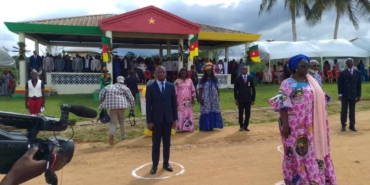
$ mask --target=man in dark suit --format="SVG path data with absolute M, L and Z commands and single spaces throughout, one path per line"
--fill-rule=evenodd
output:
M 235 102 L 238 107 L 239 113 L 239 118 L 240 130 L 238 131 L 250 131 L 248 128 L 250 116 L 251 108 L 252 105 L 254 105 L 256 93 L 255 87 L 254 80 L 251 76 L 248 75 L 248 70 L 247 66 L 243 66 L 241 69 L 242 74 L 235 79 L 234 88 L 234 94 Z M 245 119 L 243 123 L 243 120 L 243 111 L 245 114 Z
M 32 69 L 40 70 L 38 69 L 40 68 L 42 63 L 42 59 L 37 53 L 37 51 L 33 51 L 33 54 L 35 55 L 30 56 L 29 60 L 30 62 L 30 71 L 32 71 Z
M 344 131 L 346 130 L 347 112 L 349 106 L 349 118 L 350 122 L 349 129 L 356 132 L 357 131 L 355 127 L 355 106 L 356 102 L 360 101 L 361 95 L 361 73 L 357 70 L 353 68 L 353 59 L 348 58 L 346 62 L 347 67 L 348 68 L 342 71 L 341 70 L 338 80 L 338 95 L 342 105 L 341 106 L 341 122 L 342 126 L 341 130 Z
M 147 126 L 149 130 L 153 131 L 152 140 L 152 159 L 153 165 L 150 171 L 150 174 L 154 174 L 156 173 L 160 155 L 160 149 L 161 139 L 163 139 L 163 168 L 171 173 L 173 170 L 169 163 L 170 151 L 170 147 L 171 129 L 176 127 L 178 117 L 177 110 L 177 103 L 175 89 L 173 84 L 165 81 L 166 77 L 166 69 L 162 66 L 156 67 L 155 74 L 157 79 L 155 82 L 148 85 L 146 91 L 146 112 Z

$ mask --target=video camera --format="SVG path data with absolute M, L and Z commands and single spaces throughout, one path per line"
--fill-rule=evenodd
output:
M 61 111 L 61 115 L 60 119 L 51 117 L 30 115 L 7 112 L 0 111 L 0 124 L 14 127 L 18 129 L 26 129 L 26 134 L 19 132 L 0 130 L 0 174 L 6 174 L 17 160 L 21 157 L 31 148 L 38 146 L 39 150 L 35 156 L 35 160 L 43 160 L 50 161 L 50 157 L 53 156 L 52 163 L 52 170 L 57 171 L 63 168 L 68 163 L 71 161 L 74 153 L 74 142 L 71 137 L 70 139 L 57 136 L 50 137 L 49 139 L 41 139 L 37 138 L 39 131 L 64 131 L 70 125 L 68 121 L 70 112 L 80 117 L 93 118 L 97 117 L 97 112 L 95 110 L 82 106 L 76 106 L 64 104 L 60 106 Z M 52 154 L 54 147 L 58 147 L 58 154 Z

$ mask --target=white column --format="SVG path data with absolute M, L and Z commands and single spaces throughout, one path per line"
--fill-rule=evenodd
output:
M 213 50 L 209 50 L 208 57 L 210 62 L 211 58 L 213 61 L 213 53 L 214 51 Z
M 27 80 L 26 78 L 28 71 L 26 68 L 26 65 L 25 60 L 21 60 L 20 62 L 19 60 L 19 78 L 20 76 L 19 82 L 19 86 L 21 87 L 25 87 L 26 82 Z M 21 33 L 18 33 L 19 37 L 19 42 L 21 42 L 25 43 L 25 34 L 23 32 L 19 32 Z
M 178 60 L 178 67 L 177 71 L 179 71 L 183 66 L 183 57 L 179 57 Z M 182 51 L 180 51 L 180 50 L 182 48 L 182 50 L 183 50 L 184 46 L 183 45 L 183 38 L 180 38 L 178 41 L 179 49 L 179 54 L 180 52 L 184 52 Z M 183 47 L 180 48 L 180 45 Z
M 163 49 L 164 48 L 160 47 L 159 52 L 160 62 L 163 62 Z
M 170 57 L 171 57 L 171 40 L 167 40 L 167 58 Z
M 47 47 L 46 52 L 50 54 L 52 54 L 51 51 L 52 53 L 51 45 L 47 45 Z
M 227 62 L 228 62 L 229 52 L 228 53 L 229 48 L 227 45 L 225 48 L 225 57 Z
M 190 70 L 191 69 L 190 66 L 193 65 L 193 61 L 190 61 L 190 56 L 188 59 L 187 69 Z M 191 34 L 188 36 L 188 46 L 190 47 L 190 42 L 191 38 L 195 37 L 193 36 L 195 35 Z M 190 50 L 190 48 L 188 49 Z M 199 49 L 199 46 L 198 47 Z
M 245 53 L 244 51 L 245 55 L 248 54 L 249 49 L 250 45 L 250 43 L 248 42 L 246 43 L 245 44 Z
M 34 41 L 35 45 L 35 50 L 39 55 L 39 41 L 37 40 Z
M 110 61 L 108 61 L 107 66 L 107 68 L 112 75 L 113 77 L 113 68 L 112 61 L 112 57 L 110 57 Z M 106 31 L 105 34 L 106 37 L 110 38 L 110 43 L 112 46 L 112 31 Z M 113 83 L 113 80 L 112 81 Z

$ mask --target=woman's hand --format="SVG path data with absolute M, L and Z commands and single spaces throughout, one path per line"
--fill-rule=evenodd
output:
M 203 106 L 204 106 L 204 102 L 203 98 L 200 98 L 199 103 Z
M 283 124 L 282 129 L 282 136 L 286 139 L 290 136 L 291 132 L 290 127 L 289 128 L 288 124 Z

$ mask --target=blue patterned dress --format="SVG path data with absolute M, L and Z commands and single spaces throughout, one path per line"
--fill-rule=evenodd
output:
M 199 89 L 202 89 L 202 98 L 204 101 L 204 105 L 200 107 L 200 111 L 201 115 L 199 119 L 199 130 L 204 131 L 211 131 L 215 128 L 219 128 L 219 129 L 223 128 L 223 122 L 221 114 L 220 107 L 218 92 L 219 85 L 217 79 L 216 82 L 215 82 L 209 79 L 204 83 L 203 84 L 203 79 L 201 79 L 199 85 Z

